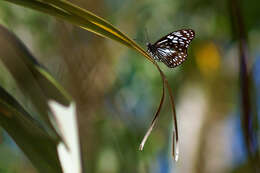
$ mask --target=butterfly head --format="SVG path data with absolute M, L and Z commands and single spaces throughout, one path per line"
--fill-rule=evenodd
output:
M 148 49 L 149 50 L 152 46 L 152 44 L 150 43 L 146 43 L 146 45 Z
M 146 44 L 148 53 L 154 53 L 156 51 L 156 47 L 150 43 L 148 43 Z

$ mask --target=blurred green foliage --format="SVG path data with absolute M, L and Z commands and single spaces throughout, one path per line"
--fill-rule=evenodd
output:
M 80 135 L 83 153 L 83 159 L 86 172 L 99 173 L 130 172 L 158 172 L 162 173 L 175 171 L 184 172 L 235 172 L 242 173 L 251 172 L 251 166 L 246 153 L 246 147 L 244 143 L 242 129 L 240 125 L 241 104 L 238 77 L 239 73 L 239 61 L 237 41 L 233 34 L 230 7 L 233 1 L 184 0 L 138 1 L 101 0 L 88 2 L 81 0 L 72 2 L 103 17 L 145 47 L 146 38 L 145 30 L 147 29 L 150 41 L 154 42 L 166 34 L 175 30 L 183 28 L 193 28 L 197 34 L 190 47 L 188 59 L 181 67 L 170 69 L 159 63 L 168 78 L 174 94 L 180 130 L 180 161 L 174 164 L 171 155 L 171 141 L 172 121 L 170 105 L 165 104 L 159 122 L 148 140 L 143 152 L 138 152 L 138 146 L 150 122 L 159 102 L 161 94 L 161 78 L 152 64 L 135 52 L 113 41 L 102 38 L 69 24 L 35 11 L 13 5 L 0 1 L 0 23 L 6 26 L 16 34 L 63 85 L 75 99 L 78 105 Z M 244 1 L 240 0 L 240 4 L 248 39 L 250 54 L 248 66 L 251 73 L 253 64 L 260 58 L 260 24 L 258 18 L 258 9 L 260 2 L 254 0 Z M 0 172 L 36 172 L 5 135 L 0 145 L 0 150 L 14 153 L 7 161 L 5 153 L 0 155 Z M 17 96 L 13 83 L 8 83 L 10 79 L 1 73 L 1 83 L 5 83 L 14 89 L 10 91 Z M 250 89 L 252 96 L 258 92 L 257 86 L 255 91 Z

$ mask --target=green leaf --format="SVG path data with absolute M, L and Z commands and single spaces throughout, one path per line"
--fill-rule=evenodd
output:
M 43 66 L 41 66 L 21 41 L 4 27 L 0 25 L 0 46 L 1 44 L 0 58 L 3 62 L 5 66 L 15 80 L 16 83 L 24 95 L 28 98 L 38 111 L 39 116 L 34 118 L 42 119 L 42 125 L 48 129 L 48 132 L 54 136 L 56 136 L 56 132 L 54 131 L 51 123 L 48 116 L 50 111 L 48 106 L 47 101 L 51 99 L 56 101 L 64 105 L 69 105 L 71 99 L 65 91 L 51 75 L 47 71 Z
M 119 42 L 124 45 L 134 49 L 140 53 L 149 60 L 153 63 L 156 64 L 154 60 L 148 55 L 146 51 L 141 48 L 141 47 L 111 24 L 105 20 L 88 11 L 77 6 L 67 1 L 61 0 L 44 0 L 40 1 L 34 0 L 2 0 L 9 2 L 40 11 L 59 18 L 74 24 L 84 29 L 94 33 L 98 35 L 112 39 Z
M 31 117 L 21 106 L 18 102 L 1 87 L 0 88 L 0 125 L 5 129 L 15 142 L 26 155 L 36 168 L 38 168 L 39 172 L 44 173 L 48 172 L 49 173 L 57 173 L 62 172 L 58 158 L 56 148 L 56 140 L 49 136 L 47 132 L 42 128 L 40 124 Z

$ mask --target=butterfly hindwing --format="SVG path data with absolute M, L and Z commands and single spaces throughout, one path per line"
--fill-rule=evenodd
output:
M 187 49 L 183 47 L 184 48 L 177 48 L 180 50 L 176 51 L 173 49 L 168 49 L 158 48 L 157 50 L 160 58 L 158 58 L 168 66 L 168 67 L 173 68 L 181 64 L 186 60 L 187 54 Z

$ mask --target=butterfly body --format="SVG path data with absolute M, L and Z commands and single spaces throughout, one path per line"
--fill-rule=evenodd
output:
M 163 37 L 159 40 L 153 44 L 149 43 L 147 45 L 147 51 L 155 60 L 160 61 L 167 65 L 168 67 L 173 68 L 181 64 L 186 60 L 187 56 L 187 49 L 191 41 L 194 37 L 195 36 L 195 32 L 193 30 L 189 29 L 183 29 L 181 30 L 175 31 Z

